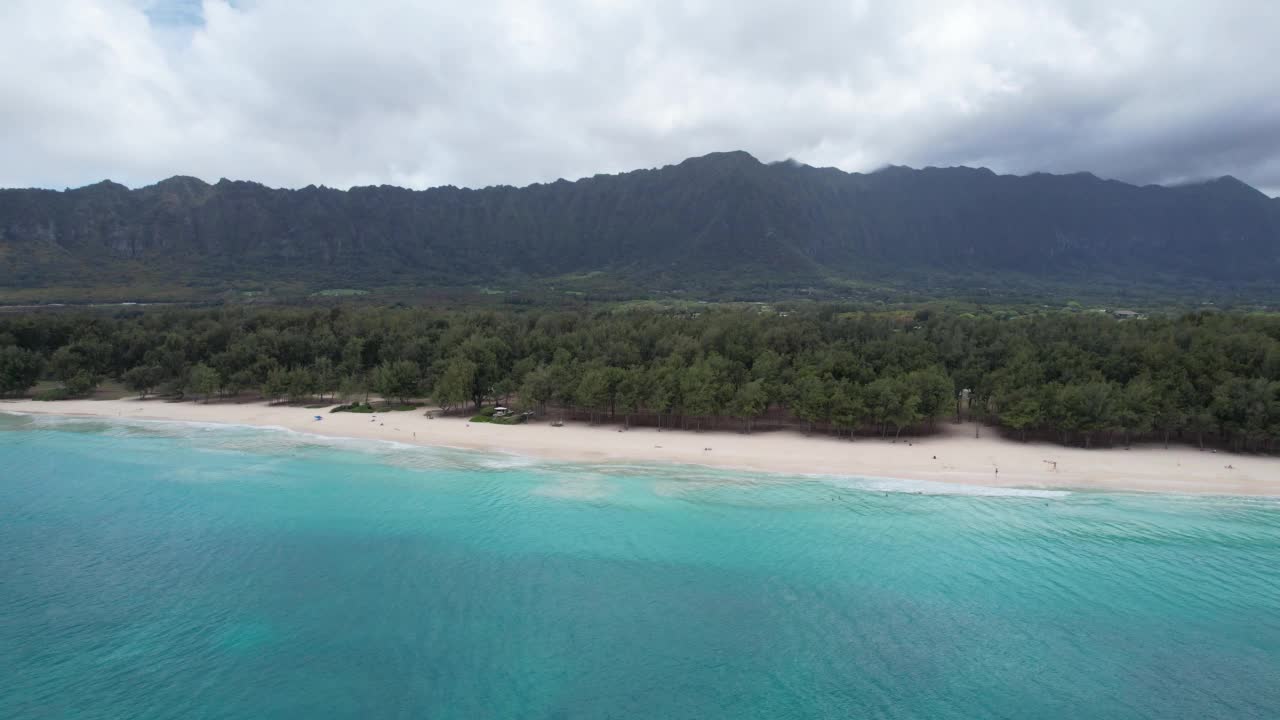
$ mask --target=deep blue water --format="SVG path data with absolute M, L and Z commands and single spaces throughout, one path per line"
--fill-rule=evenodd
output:
M 1280 503 L 1275 500 L 1046 492 L 1011 493 L 883 481 L 765 477 L 692 468 L 564 465 L 471 453 L 324 440 L 289 433 L 192 425 L 0 417 L 0 718 L 699 718 L 1279 718 L 1280 714 Z

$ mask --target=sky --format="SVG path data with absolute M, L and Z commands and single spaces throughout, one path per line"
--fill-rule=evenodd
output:
M 74 187 L 109 178 L 136 188 L 173 175 L 254 180 L 273 186 L 394 184 L 408 187 L 518 185 L 664 165 L 713 151 L 746 150 L 763 161 L 787 160 L 868 172 L 885 165 L 985 166 L 1002 173 L 1086 171 L 1135 183 L 1181 183 L 1231 174 L 1273 195 L 1280 195 L 1280 3 L 1273 0 L 892 0 L 732 0 L 571 0 L 540 2 L 509 0 L 2 0 L 0 9 L 0 187 Z

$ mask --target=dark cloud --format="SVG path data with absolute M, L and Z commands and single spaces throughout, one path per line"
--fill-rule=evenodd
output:
M 1280 4 L 1270 2 L 990 0 L 986 2 L 864 1 L 755 2 L 587 0 L 535 3 L 512 0 L 470 0 L 449 5 L 398 0 L 205 0 L 11 0 L 0 5 L 0 94 L 0 185 L 74 186 L 109 176 L 135 186 L 177 173 L 257 179 L 275 185 L 395 183 L 409 186 L 518 184 L 660 165 L 714 150 L 746 149 L 766 161 L 792 157 L 810 164 L 864 171 L 890 163 L 918 165 L 974 164 L 1008 172 L 1087 170 L 1135 182 L 1173 182 L 1231 174 L 1275 194 L 1280 187 L 1280 72 L 1271 56 L 1272 37 L 1280 24 Z

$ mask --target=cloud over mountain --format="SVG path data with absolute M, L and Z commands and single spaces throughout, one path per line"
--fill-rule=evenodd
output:
M 0 94 L 0 185 L 62 187 L 110 177 L 136 187 L 176 173 L 247 178 L 284 186 L 390 183 L 410 186 L 518 184 L 673 162 L 712 150 L 742 148 L 767 161 L 787 158 L 859 172 L 890 163 L 918 165 L 985 165 L 1002 172 L 1087 170 L 1133 182 L 1172 182 L 1231 174 L 1275 194 L 1280 188 L 1280 68 L 1270 56 L 1280 5 L 1263 2 L 1040 0 L 961 3 L 804 0 L 796 3 L 620 1 L 413 3 L 396 0 L 207 0 L 202 4 L 173 0 L 11 0 L 0 6 Z

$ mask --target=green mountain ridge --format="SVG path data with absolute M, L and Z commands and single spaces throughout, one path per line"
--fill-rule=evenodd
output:
M 712 292 L 772 283 L 799 286 L 848 281 L 915 283 L 938 276 L 957 286 L 976 286 L 1013 276 L 1034 282 L 1080 285 L 1107 282 L 1179 288 L 1243 288 L 1274 299 L 1280 274 L 1280 202 L 1231 177 L 1182 186 L 1137 186 L 1088 174 L 1003 176 L 984 168 L 887 168 L 867 174 L 786 162 L 764 164 L 742 151 L 706 155 L 661 168 L 519 187 L 405 189 L 392 186 L 278 189 L 251 182 L 176 176 L 137 190 L 109 181 L 67 191 L 0 189 L 0 287 L 43 287 L 69 283 L 125 283 L 148 277 L 210 286 L 243 281 L 292 281 L 316 286 L 400 284 L 458 285 L 534 281 L 593 274 L 640 292 L 695 287 Z

